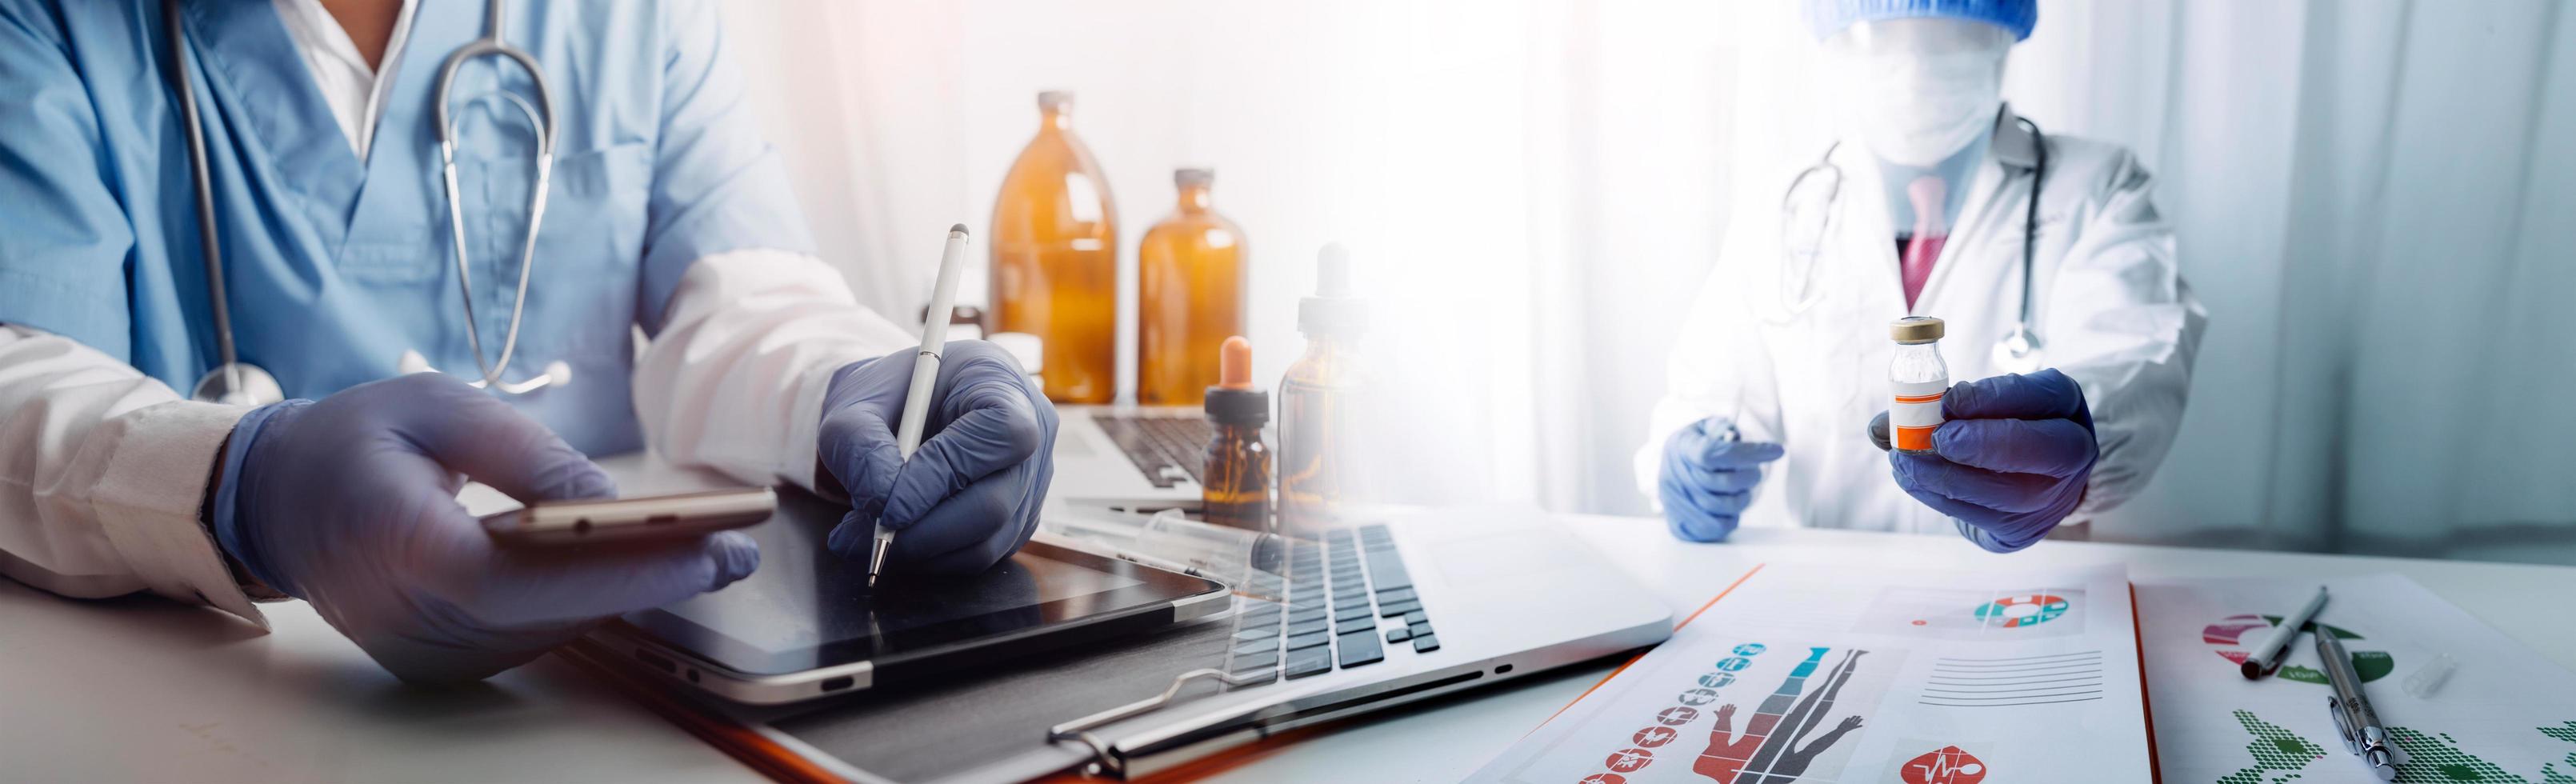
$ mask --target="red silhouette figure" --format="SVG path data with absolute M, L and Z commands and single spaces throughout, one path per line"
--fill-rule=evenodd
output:
M 1759 707 L 1741 734 L 1729 740 L 1734 704 L 1719 707 L 1708 746 L 1693 767 L 1694 772 L 1723 784 L 1787 784 L 1806 772 L 1813 759 L 1863 723 L 1858 715 L 1846 717 L 1834 728 L 1808 741 L 1807 736 L 1830 713 L 1841 689 L 1857 669 L 1857 659 L 1867 651 L 1848 651 L 1832 670 L 1823 689 L 1810 693 L 1804 687 L 1829 648 L 1812 646 L 1810 654 Z

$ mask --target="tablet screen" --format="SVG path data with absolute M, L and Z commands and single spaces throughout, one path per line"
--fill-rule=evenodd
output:
M 754 675 L 789 673 L 863 659 L 882 664 L 1025 631 L 1164 604 L 1206 590 L 1211 584 L 1119 561 L 1035 543 L 984 573 L 960 576 L 887 574 L 873 591 L 867 587 L 863 561 L 836 556 L 823 543 L 844 509 L 799 493 L 781 493 L 778 515 L 745 531 L 759 540 L 763 560 L 753 575 L 722 590 L 660 609 L 630 614 L 623 620 L 653 637 L 740 672 Z

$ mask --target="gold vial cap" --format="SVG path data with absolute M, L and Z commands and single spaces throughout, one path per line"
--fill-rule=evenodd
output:
M 1944 322 L 1939 318 L 1924 316 L 1910 316 L 1891 322 L 1890 335 L 1893 340 L 1901 344 L 1914 344 L 1934 342 L 1944 337 Z

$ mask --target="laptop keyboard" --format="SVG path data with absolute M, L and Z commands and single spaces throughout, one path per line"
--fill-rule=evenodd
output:
M 1102 412 L 1093 414 L 1094 421 L 1156 488 L 1173 488 L 1183 475 L 1193 482 L 1202 483 L 1206 450 L 1214 434 L 1213 427 L 1201 416 L 1147 416 Z
M 1361 667 L 1384 661 L 1388 646 L 1408 645 L 1422 654 L 1439 649 L 1439 640 L 1421 605 L 1391 535 L 1383 524 L 1335 530 L 1317 540 L 1292 540 L 1284 575 L 1258 574 L 1246 588 L 1255 597 L 1244 600 L 1226 669 L 1249 686 L 1322 674 L 1337 668 Z M 1405 624 L 1380 630 L 1381 619 L 1400 619 Z

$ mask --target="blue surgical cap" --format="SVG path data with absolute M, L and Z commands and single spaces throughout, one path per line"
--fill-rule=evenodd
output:
M 1858 22 L 1890 19 L 1931 17 L 1954 18 L 1991 23 L 2012 32 L 2016 41 L 2027 39 L 2035 25 L 2037 13 L 2036 0 L 1805 0 L 1802 12 L 1818 40 L 1829 37 Z

